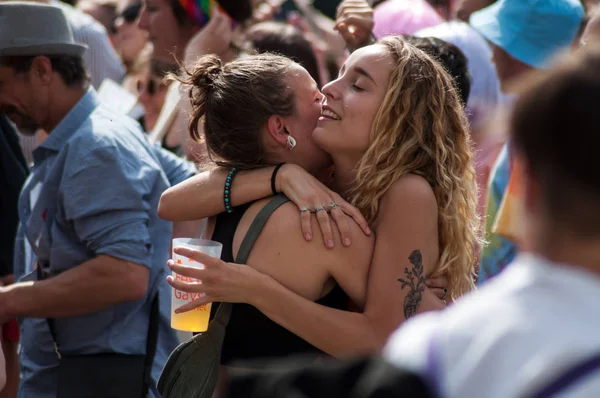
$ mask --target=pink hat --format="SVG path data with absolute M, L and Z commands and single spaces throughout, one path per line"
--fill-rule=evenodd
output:
M 428 4 L 426 0 L 387 0 L 374 9 L 374 18 L 375 24 L 373 32 L 377 38 L 379 38 L 390 35 L 407 34 L 411 35 L 421 29 L 437 25 L 444 22 L 441 16 Z

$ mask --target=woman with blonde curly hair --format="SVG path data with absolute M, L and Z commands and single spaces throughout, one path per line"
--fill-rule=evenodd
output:
M 204 119 L 207 143 L 212 156 L 238 167 L 245 165 L 231 160 L 232 154 L 249 159 L 248 169 L 283 162 L 299 164 L 250 170 L 239 174 L 231 185 L 230 204 L 234 206 L 282 191 L 298 206 L 289 216 L 291 225 L 300 222 L 305 240 L 312 240 L 311 220 L 318 219 L 326 246 L 332 250 L 339 250 L 334 243 L 343 244 L 342 253 L 361 240 L 347 214 L 362 224 L 362 220 L 342 197 L 361 211 L 376 237 L 367 279 L 357 294 L 347 293 L 359 308 L 358 312 L 329 308 L 309 300 L 287 283 L 249 267 L 225 262 L 198 252 L 186 250 L 180 252 L 205 264 L 204 271 L 168 263 L 175 273 L 200 279 L 202 284 L 169 280 L 176 289 L 206 294 L 181 308 L 188 310 L 208 302 L 243 302 L 255 307 L 272 320 L 323 351 L 335 356 L 376 352 L 395 328 L 407 318 L 418 312 L 444 308 L 426 281 L 427 277 L 442 276 L 447 278 L 450 297 L 456 299 L 474 287 L 474 254 L 478 240 L 479 222 L 477 217 L 475 175 L 471 162 L 471 148 L 463 109 L 451 77 L 431 58 L 399 37 L 389 37 L 353 53 L 342 67 L 338 79 L 322 88 L 325 96 L 318 121 L 313 121 L 306 111 L 319 98 L 302 95 L 301 88 L 306 86 L 295 73 L 288 73 L 289 85 L 282 93 L 296 103 L 288 116 L 275 113 L 260 123 L 261 133 L 252 141 L 260 155 L 243 147 L 243 130 L 229 123 L 236 118 L 227 107 L 222 89 L 235 74 L 235 61 L 212 73 L 211 90 L 191 92 L 192 100 L 206 115 L 194 115 L 191 128 Z M 199 175 L 167 191 L 160 200 L 159 215 L 170 220 L 196 219 L 224 211 L 222 188 L 226 172 L 218 170 Z M 321 155 L 324 149 L 336 167 L 330 182 L 325 178 L 328 164 Z M 275 258 L 289 248 L 272 241 L 270 250 Z M 300 265 L 305 272 L 313 272 L 313 263 L 304 260 L 300 251 Z M 349 263 L 342 273 L 351 274 L 360 272 Z M 342 235 L 333 234 L 328 213 Z M 282 261 L 277 264 L 278 269 L 286 269 L 291 265 Z M 244 82 L 238 80 L 231 90 L 240 89 Z M 277 235 L 287 234 L 287 229 L 275 228 Z M 293 119 L 303 115 L 302 123 L 294 125 Z M 339 194 L 329 190 L 322 182 L 329 183 Z M 251 113 L 252 104 L 240 100 Z M 281 92 L 281 88 L 269 91 L 270 95 Z M 275 235 L 258 238 L 269 241 Z M 335 279 L 346 292 L 343 283 Z

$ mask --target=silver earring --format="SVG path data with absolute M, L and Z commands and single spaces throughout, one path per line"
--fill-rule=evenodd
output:
M 289 150 L 293 150 L 297 144 L 296 140 L 290 135 L 288 135 L 287 138 L 287 146 Z

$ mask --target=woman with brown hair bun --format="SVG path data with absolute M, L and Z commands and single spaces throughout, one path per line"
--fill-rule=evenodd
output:
M 427 277 L 443 275 L 449 279 L 448 298 L 458 298 L 474 287 L 474 252 L 478 242 L 479 222 L 476 211 L 476 186 L 465 116 L 452 79 L 438 63 L 399 37 L 388 37 L 375 44 L 355 51 L 341 69 L 339 78 L 322 89 L 327 99 L 320 105 L 316 92 L 312 99 L 321 109 L 319 120 L 308 112 L 302 124 L 296 117 L 287 122 L 286 108 L 272 113 L 258 125 L 266 134 L 246 136 L 245 127 L 237 112 L 255 113 L 263 99 L 234 102 L 226 102 L 226 94 L 233 96 L 249 88 L 242 86 L 253 80 L 254 76 L 239 80 L 230 72 L 237 61 L 208 73 L 211 81 L 209 91 L 192 91 L 191 96 L 197 112 L 191 123 L 192 132 L 205 111 L 206 141 L 213 156 L 221 158 L 239 155 L 251 160 L 250 168 L 287 161 L 299 166 L 284 165 L 278 178 L 272 167 L 240 174 L 231 187 L 231 206 L 269 195 L 271 191 L 284 191 L 298 206 L 288 217 L 287 228 L 295 229 L 302 222 L 306 240 L 312 239 L 308 226 L 316 216 L 322 225 L 328 225 L 328 211 L 342 231 L 341 238 L 324 228 L 329 252 L 365 254 L 354 247 L 362 236 L 348 229 L 357 227 L 348 221 L 340 207 L 353 214 L 343 199 L 307 173 L 325 176 L 328 164 L 314 162 L 313 148 L 318 145 L 317 153 L 327 152 L 336 168 L 332 186 L 362 212 L 376 236 L 365 289 L 352 292 L 335 279 L 362 311 L 352 312 L 317 305 L 276 277 L 258 269 L 263 259 L 255 257 L 250 268 L 229 263 L 192 251 L 180 251 L 206 265 L 204 271 L 169 264 L 175 272 L 202 280 L 200 286 L 169 280 L 176 289 L 207 293 L 203 297 L 181 308 L 185 310 L 213 301 L 244 302 L 252 305 L 276 322 L 325 352 L 336 356 L 376 352 L 400 323 L 416 313 L 445 307 L 426 285 Z M 166 191 L 161 200 L 159 215 L 170 220 L 194 219 L 223 211 L 223 198 L 218 188 L 223 182 L 221 171 L 200 175 Z M 294 98 L 299 110 L 304 101 L 301 89 L 306 85 L 298 84 L 287 87 L 270 87 L 269 93 Z M 251 141 L 257 150 L 270 150 L 277 141 L 280 150 L 266 158 L 248 150 Z M 298 255 L 305 271 L 312 269 L 320 262 L 307 257 L 302 250 Z M 260 73 L 260 65 L 248 58 L 245 73 Z M 274 242 L 265 253 L 276 259 L 283 248 Z M 342 273 L 347 276 L 363 272 L 347 262 Z M 288 265 L 284 260 L 277 262 L 278 269 L 286 269 Z M 282 70 L 294 82 L 293 72 Z M 276 232 L 286 234 L 288 229 L 281 227 Z M 322 246 L 310 243 L 306 248 Z M 229 116 L 234 108 L 236 116 Z

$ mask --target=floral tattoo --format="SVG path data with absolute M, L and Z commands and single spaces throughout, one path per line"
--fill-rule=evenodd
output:
M 426 277 L 425 278 L 422 262 L 422 256 L 420 250 L 414 250 L 409 257 L 410 262 L 413 266 L 411 270 L 405 268 L 406 279 L 400 278 L 398 280 L 401 284 L 401 290 L 408 286 L 410 290 L 404 300 L 404 314 L 405 318 L 408 318 L 415 314 L 422 299 L 422 295 L 425 289 Z

